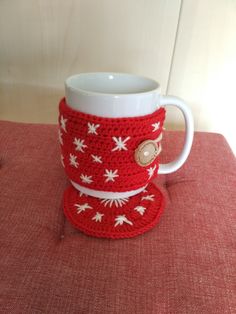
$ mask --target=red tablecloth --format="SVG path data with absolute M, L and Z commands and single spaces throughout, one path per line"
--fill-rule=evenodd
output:
M 167 206 L 159 224 L 153 229 L 145 234 L 132 239 L 120 240 L 98 239 L 86 236 L 75 229 L 65 220 L 61 206 L 62 194 L 68 183 L 61 165 L 56 125 L 23 124 L 1 121 L 0 126 L 0 248 L 0 302 L 1 313 L 22 313 L 119 314 L 163 314 L 167 313 L 192 314 L 216 314 L 235 313 L 235 249 L 235 242 L 236 176 L 236 160 L 222 135 L 206 133 L 195 133 L 193 148 L 190 157 L 184 166 L 174 174 L 159 177 L 157 182 L 167 198 Z M 171 160 L 180 151 L 183 140 L 183 132 L 165 132 L 163 161 Z

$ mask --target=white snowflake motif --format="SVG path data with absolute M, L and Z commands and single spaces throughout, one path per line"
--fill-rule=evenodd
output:
M 66 125 L 67 119 L 63 118 L 63 116 L 61 116 L 60 120 L 61 128 L 65 131 L 63 132 L 67 132 L 66 127 Z
M 93 134 L 97 135 L 98 133 L 97 134 L 97 129 L 100 125 L 101 124 L 97 124 L 89 123 L 88 121 L 88 134 Z
M 84 150 L 82 150 L 88 146 L 84 144 L 84 140 L 78 139 L 80 138 L 76 139 L 78 138 L 74 138 L 73 144 L 77 145 L 76 146 L 75 150 L 78 151 L 83 152 L 84 154 Z
M 141 215 L 143 215 L 145 212 L 146 208 L 142 206 L 137 206 L 133 209 L 136 211 Z
M 81 174 L 80 177 L 83 183 L 89 184 L 93 182 L 92 177 L 93 176 L 89 176 L 87 175 Z
M 79 163 L 77 161 L 77 156 L 76 156 L 72 154 L 70 154 L 70 165 L 76 167 L 74 168 L 78 168 Z
M 63 155 L 59 156 L 61 157 L 60 160 L 61 158 L 61 163 L 63 167 L 65 167 L 64 162 L 64 156 Z
M 96 212 L 96 215 L 91 219 L 94 220 L 97 222 L 101 222 L 102 221 L 102 217 L 105 215 L 98 212 Z
M 127 219 L 125 215 L 118 215 L 115 219 L 115 227 L 119 225 L 123 225 L 123 223 L 126 223 L 130 225 L 133 225 L 133 223 Z
M 93 162 L 100 163 L 102 163 L 102 157 L 100 156 L 95 155 L 91 154 L 92 159 L 93 157 Z
M 123 141 L 121 137 L 112 137 L 113 141 L 114 141 L 116 146 L 111 150 L 114 151 L 118 150 L 119 151 L 124 150 L 128 150 L 126 146 L 127 145 L 126 143 L 130 138 L 131 137 L 126 137 Z
M 160 122 L 155 122 L 157 123 L 152 124 L 153 129 L 152 132 L 154 132 L 158 130 L 160 126 Z
M 87 203 L 83 204 L 74 204 L 74 206 L 78 208 L 75 209 L 77 210 L 77 214 L 81 214 L 79 213 L 86 211 L 86 209 L 92 209 L 92 207 Z
M 121 207 L 128 202 L 129 198 L 119 198 L 115 199 L 102 199 L 101 203 L 105 206 L 103 207 L 109 206 L 111 208 L 113 204 L 117 207 Z
M 155 167 L 151 167 L 147 169 L 148 174 L 149 176 L 149 180 L 154 174 L 154 172 L 156 168 L 156 165 L 153 166 Z
M 154 201 L 154 195 L 146 195 L 148 196 L 143 196 L 141 199 L 141 200 L 145 200 Z
M 62 135 L 63 135 L 60 129 L 58 131 L 58 136 L 60 144 L 63 145 L 63 140 Z
M 117 169 L 113 171 L 114 170 L 110 170 L 106 169 L 105 170 L 106 173 L 104 175 L 106 178 L 105 182 L 113 181 L 114 183 L 115 179 L 113 178 L 119 177 L 118 173 L 117 175 L 118 171 Z

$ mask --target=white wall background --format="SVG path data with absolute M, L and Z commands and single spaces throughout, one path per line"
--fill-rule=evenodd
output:
M 154 78 L 161 83 L 163 94 L 171 94 L 183 98 L 190 106 L 194 115 L 196 130 L 210 131 L 223 133 L 236 153 L 236 97 L 235 93 L 236 61 L 236 0 L 66 0 L 1 0 L 0 5 L 0 119 L 29 122 L 57 123 L 57 103 L 64 93 L 63 79 L 72 74 L 90 71 L 110 71 L 129 72 Z M 183 120 L 180 113 L 169 109 L 166 128 L 183 129 Z

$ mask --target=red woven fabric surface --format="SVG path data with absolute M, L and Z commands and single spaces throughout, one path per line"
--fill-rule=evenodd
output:
M 135 162 L 134 153 L 140 143 L 146 140 L 154 140 L 158 138 L 161 132 L 165 116 L 165 109 L 161 108 L 152 114 L 140 117 L 128 118 L 103 118 L 79 112 L 74 110 L 67 106 L 65 99 L 62 99 L 59 106 L 60 115 L 59 116 L 59 134 L 61 145 L 63 163 L 67 174 L 70 179 L 79 184 L 86 187 L 97 190 L 118 192 L 134 190 L 144 186 L 157 176 L 159 156 L 148 166 L 142 167 Z
M 60 151 L 57 139 L 58 127 L 51 125 L 38 125 L 1 122 L 0 127 L 0 272 L 0 312 L 15 314 L 55 313 L 60 314 L 106 314 L 110 313 L 165 314 L 210 314 L 235 313 L 235 210 L 236 206 L 235 193 L 236 161 L 223 137 L 217 134 L 195 133 L 193 148 L 186 164 L 177 173 L 159 177 L 158 183 L 167 200 L 167 205 L 159 224 L 147 233 L 134 238 L 114 241 L 89 237 L 75 229 L 65 219 L 62 208 L 62 195 L 69 183 L 66 178 L 59 159 Z M 163 161 L 170 161 L 179 153 L 183 142 L 183 132 L 164 132 Z

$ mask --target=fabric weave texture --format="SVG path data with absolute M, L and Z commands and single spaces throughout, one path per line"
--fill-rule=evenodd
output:
M 64 216 L 62 206 L 62 196 L 65 189 L 70 185 L 60 163 L 60 150 L 57 140 L 58 125 L 17 123 L 0 121 L 0 292 L 0 313 L 7 314 L 112 314 L 231 314 L 236 312 L 235 265 L 235 256 L 236 160 L 225 139 L 218 134 L 195 132 L 192 150 L 186 163 L 178 172 L 167 175 L 160 175 L 156 181 L 166 199 L 166 207 L 157 226 L 142 235 L 128 239 L 113 240 L 88 237 L 73 226 Z M 163 163 L 169 162 L 177 156 L 183 146 L 184 132 L 166 131 L 162 141 L 163 153 L 160 158 Z

